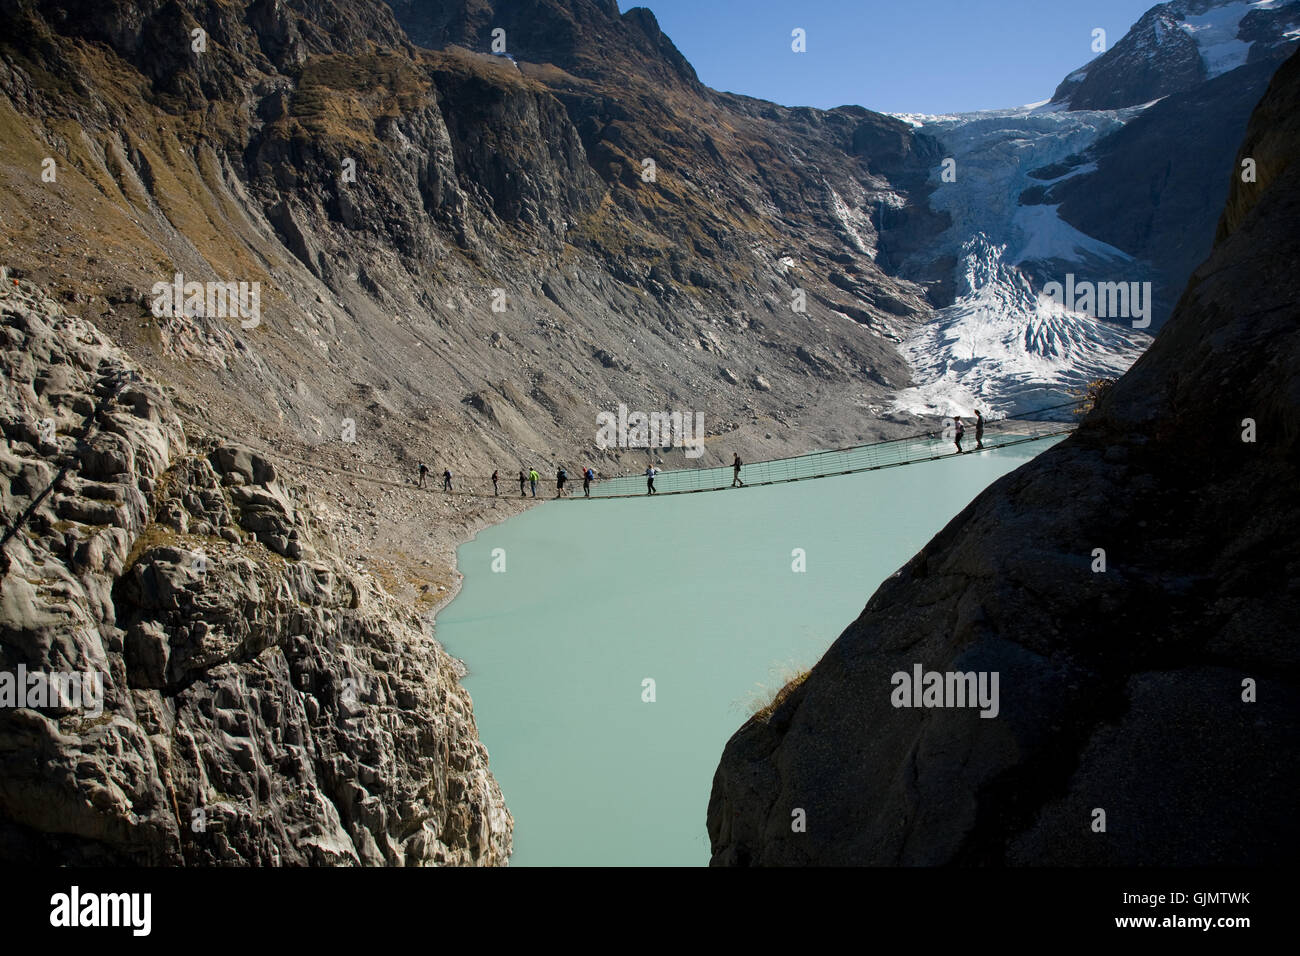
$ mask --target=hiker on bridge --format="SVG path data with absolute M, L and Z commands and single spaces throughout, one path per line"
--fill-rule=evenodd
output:
M 540 479 L 540 475 L 535 468 L 531 468 L 528 475 L 532 497 L 536 498 L 536 487 L 537 483 Z
M 961 420 L 960 416 L 954 416 L 955 438 L 956 453 L 960 454 L 962 451 L 961 443 L 964 433 L 964 426 Z
M 647 494 L 652 495 L 657 493 L 655 487 L 655 477 L 659 470 L 652 465 L 647 468 L 645 473 L 647 480 Z
M 449 469 L 445 469 L 443 477 L 443 490 L 447 492 L 453 491 L 452 480 L 452 474 Z
M 499 496 L 499 486 L 498 488 L 499 475 L 498 470 L 494 469 L 491 478 L 494 490 L 494 496 Z
M 522 468 L 519 472 L 519 484 L 521 497 L 526 497 L 525 484 L 526 486 L 527 477 L 525 472 Z
M 738 453 L 734 453 L 733 470 L 733 480 L 732 487 L 744 487 L 744 483 L 740 476 L 742 463 Z
M 419 474 L 419 479 L 418 477 L 417 487 L 424 488 L 424 484 L 429 468 L 422 462 L 418 464 Z
M 594 479 L 594 470 L 589 466 L 584 469 L 583 476 L 583 483 L 584 497 L 590 497 L 590 489 L 591 483 Z
M 560 466 L 557 472 L 557 498 L 563 496 L 565 483 L 567 480 L 567 473 L 563 466 Z
M 975 409 L 976 422 L 975 435 L 977 443 L 977 449 L 984 448 L 982 440 L 984 428 L 984 420 L 979 409 Z

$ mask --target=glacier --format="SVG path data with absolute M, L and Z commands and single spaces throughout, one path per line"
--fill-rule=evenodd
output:
M 901 346 L 917 384 L 897 394 L 892 410 L 922 416 L 968 415 L 977 407 L 989 418 L 1016 415 L 1071 401 L 1071 393 L 1095 379 L 1118 377 L 1137 359 L 1151 339 L 1145 333 L 1096 319 L 1085 313 L 1065 310 L 1033 288 L 1027 276 L 1008 261 L 1006 245 L 993 242 L 981 232 L 962 245 L 958 299 L 906 338 Z
M 938 182 L 929 202 L 952 218 L 951 226 L 938 238 L 939 253 L 953 256 L 958 263 L 956 299 L 904 339 L 901 348 L 913 371 L 914 386 L 896 395 L 893 410 L 920 415 L 969 414 L 976 406 L 995 417 L 1068 402 L 1071 392 L 1095 378 L 1117 377 L 1134 362 L 1151 338 L 1144 333 L 1078 312 L 1064 312 L 1035 291 L 1031 276 L 1046 269 L 1060 272 L 1076 263 L 1080 270 L 1117 269 L 1133 262 L 1127 254 L 1076 229 L 1058 217 L 1055 205 L 1021 205 L 1021 195 L 1033 186 L 1047 186 L 1094 168 L 1080 158 L 1090 146 L 1151 104 L 1114 111 L 1067 111 L 1042 103 L 1013 109 L 942 115 L 909 114 L 899 117 L 937 138 L 956 163 L 956 183 Z M 1065 171 L 1045 178 L 1041 170 L 1056 166 Z

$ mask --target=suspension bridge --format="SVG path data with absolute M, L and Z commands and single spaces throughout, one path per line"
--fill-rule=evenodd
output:
M 977 445 L 973 423 L 967 425 L 961 453 L 957 452 L 953 436 L 943 431 L 926 431 L 871 443 L 743 464 L 740 476 L 744 489 L 847 475 L 941 460 L 1014 446 L 1069 434 L 1076 426 L 1067 410 L 1080 407 L 1077 401 L 1037 409 L 998 419 L 986 419 L 982 445 Z M 499 475 L 500 495 L 493 492 L 489 475 L 453 475 L 453 491 L 442 491 L 442 477 L 436 468 L 428 474 L 425 485 L 417 486 L 413 477 L 403 480 L 366 475 L 355 468 L 338 467 L 268 449 L 254 449 L 265 456 L 312 470 L 330 472 L 356 481 L 453 497 L 489 499 L 514 496 L 518 480 L 512 469 Z M 660 469 L 655 477 L 655 497 L 731 490 L 734 486 L 732 465 L 701 468 Z M 648 496 L 647 477 L 643 472 L 611 476 L 597 475 L 587 498 L 582 491 L 581 465 L 569 471 L 562 500 L 616 499 Z M 556 475 L 539 472 L 536 499 L 556 499 Z M 252 447 L 248 437 L 229 436 L 207 424 L 183 415 L 184 420 L 209 434 Z M 533 497 L 531 486 L 525 496 Z

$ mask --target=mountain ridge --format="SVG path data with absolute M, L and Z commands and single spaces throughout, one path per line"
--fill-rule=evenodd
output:
M 1247 63 L 1284 59 L 1300 39 L 1300 4 L 1292 0 L 1168 0 L 1149 9 L 1113 47 L 1071 74 L 1058 87 L 1051 99 L 1052 104 L 1064 104 L 1070 109 L 1116 109 L 1148 103 L 1174 93 L 1185 92 L 1202 83 Z

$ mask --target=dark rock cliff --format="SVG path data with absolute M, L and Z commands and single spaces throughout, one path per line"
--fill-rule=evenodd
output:
M 1144 356 L 1100 401 L 1075 435 L 987 489 L 880 589 L 807 677 L 769 713 L 751 720 L 728 742 L 715 777 L 707 818 L 715 864 L 1283 864 L 1295 856 L 1298 728 L 1296 620 L 1300 605 L 1300 310 L 1295 264 L 1300 255 L 1300 60 L 1292 57 L 1278 72 L 1252 118 L 1240 156 L 1259 160 L 1259 182 L 1243 183 L 1236 170 L 1213 255 L 1195 272 L 1170 321 Z M 969 708 L 915 709 L 891 705 L 892 675 L 918 665 L 934 671 L 986 671 L 1000 674 L 1000 710 L 992 720 Z M 791 828 L 796 809 L 806 812 L 806 833 Z M 1096 571 L 1096 549 L 1105 549 L 1105 571 Z

